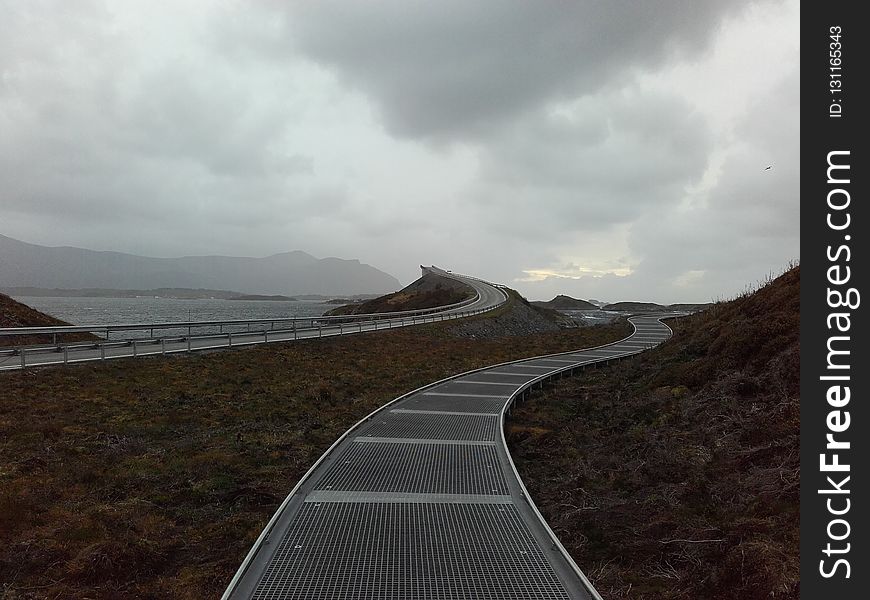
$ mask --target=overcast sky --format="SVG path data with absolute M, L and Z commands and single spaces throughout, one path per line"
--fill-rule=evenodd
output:
M 510 285 L 534 300 L 561 294 L 606 300 L 703 301 L 728 298 L 799 256 L 799 3 L 795 1 L 694 0 L 474 1 L 194 1 L 0 0 L 0 233 L 25 241 L 160 256 L 211 254 L 264 256 L 297 248 L 319 257 L 357 258 L 409 282 L 417 277 L 419 264 L 433 264 Z

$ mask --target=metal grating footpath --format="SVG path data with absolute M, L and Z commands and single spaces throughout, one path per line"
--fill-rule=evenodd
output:
M 253 596 L 260 600 L 318 598 L 366 600 L 396 600 L 412 598 L 443 600 L 459 598 L 484 600 L 531 599 L 570 599 L 516 509 L 510 505 L 490 504 L 447 504 L 305 503 L 281 542 Z
M 473 412 L 487 414 L 498 414 L 509 397 L 510 389 L 496 390 L 504 393 L 487 395 L 479 394 L 450 394 L 446 392 L 434 392 L 426 394 L 422 394 L 410 399 L 402 404 L 408 409 L 414 409 L 432 411 L 459 412 Z
M 316 489 L 327 490 L 368 491 L 455 494 L 507 494 L 507 486 L 499 464 L 495 446 L 448 444 L 438 444 L 354 443 L 343 453 L 337 457 Z
M 376 417 L 361 436 L 382 437 L 493 441 L 497 440 L 499 421 L 498 416 L 494 414 L 459 415 L 447 413 L 442 414 L 432 413 L 397 413 L 390 411 Z
M 668 338 L 671 330 L 655 316 L 632 317 L 636 334 L 614 344 L 491 367 L 442 381 L 395 400 L 352 428 L 329 450 L 294 489 L 269 524 L 226 591 L 224 599 L 288 600 L 293 599 L 424 600 L 600 599 L 599 595 L 567 554 L 530 501 L 507 451 L 501 426 L 508 408 L 528 387 L 586 365 L 634 354 Z

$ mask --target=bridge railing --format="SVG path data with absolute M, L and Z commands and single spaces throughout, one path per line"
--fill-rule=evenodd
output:
M 164 330 L 187 330 L 187 335 L 193 337 L 194 329 L 211 328 L 219 328 L 218 334 L 224 335 L 223 328 L 238 327 L 245 326 L 248 332 L 261 332 L 267 330 L 293 329 L 306 327 L 315 327 L 318 323 L 327 325 L 340 322 L 373 321 L 400 317 L 426 315 L 436 312 L 455 310 L 474 303 L 479 300 L 479 292 L 475 296 L 453 304 L 423 309 L 389 312 L 323 316 L 287 317 L 193 321 L 80 325 L 0 328 L 0 337 L 47 335 L 57 336 L 63 334 L 86 333 L 104 334 L 108 341 L 111 332 L 148 331 L 150 337 L 154 338 L 154 332 Z M 43 344 L 50 347 L 56 345 L 56 337 L 51 344 Z M 3 348 L 0 352 L 9 351 Z M 259 329 L 251 328 L 258 325 Z
M 247 345 L 304 338 L 334 336 L 472 316 L 493 310 L 505 303 L 506 297 L 494 305 L 474 307 L 481 299 L 480 291 L 475 289 L 475 296 L 459 302 L 438 307 L 404 311 L 347 315 L 175 322 L 14 328 L 0 328 L 0 336 L 51 335 L 54 340 L 49 344 L 0 346 L 0 364 L 0 370 L 45 364 L 63 363 L 154 354 L 162 354 Z M 104 333 L 105 339 L 60 343 L 57 336 L 75 333 Z M 110 332 L 146 331 L 149 337 L 110 339 Z M 34 357 L 50 353 L 59 355 L 56 360 L 39 360 Z M 76 352 L 91 351 L 85 358 L 75 357 Z M 211 332 L 202 332 L 202 328 L 212 328 Z M 14 365 L 7 362 L 14 359 Z

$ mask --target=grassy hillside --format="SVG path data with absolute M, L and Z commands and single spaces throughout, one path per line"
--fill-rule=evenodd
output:
M 598 310 L 597 306 L 584 300 L 577 299 L 564 295 L 557 295 L 552 300 L 544 302 L 542 301 L 532 302 L 533 305 L 557 310 Z
M 454 373 L 506 360 L 600 344 L 623 337 L 631 331 L 626 323 L 482 340 L 455 336 L 455 321 L 405 329 L 204 354 L 134 359 L 0 373 L 0 595 L 4 600 L 42 598 L 92 598 L 202 599 L 218 598 L 266 522 L 301 475 L 342 432 L 371 410 L 407 391 Z M 507 307 L 498 318 L 475 317 L 474 322 L 519 318 Z
M 799 307 L 800 267 L 796 267 L 752 293 L 671 323 L 676 335 L 661 347 L 613 367 L 589 370 L 583 376 L 559 384 L 552 392 L 534 398 L 514 412 L 508 440 L 530 493 L 559 537 L 605 598 L 712 600 L 799 598 Z

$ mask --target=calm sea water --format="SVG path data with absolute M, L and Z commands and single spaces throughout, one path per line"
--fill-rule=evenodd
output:
M 574 310 L 563 310 L 562 312 L 572 317 L 585 325 L 590 325 L 605 324 L 613 321 L 624 315 L 618 312 L 599 310 L 576 311 Z
M 179 299 L 146 297 L 134 298 L 84 298 L 19 296 L 15 299 L 43 312 L 75 325 L 221 320 L 319 316 L 335 306 L 317 302 L 263 301 L 208 299 Z

